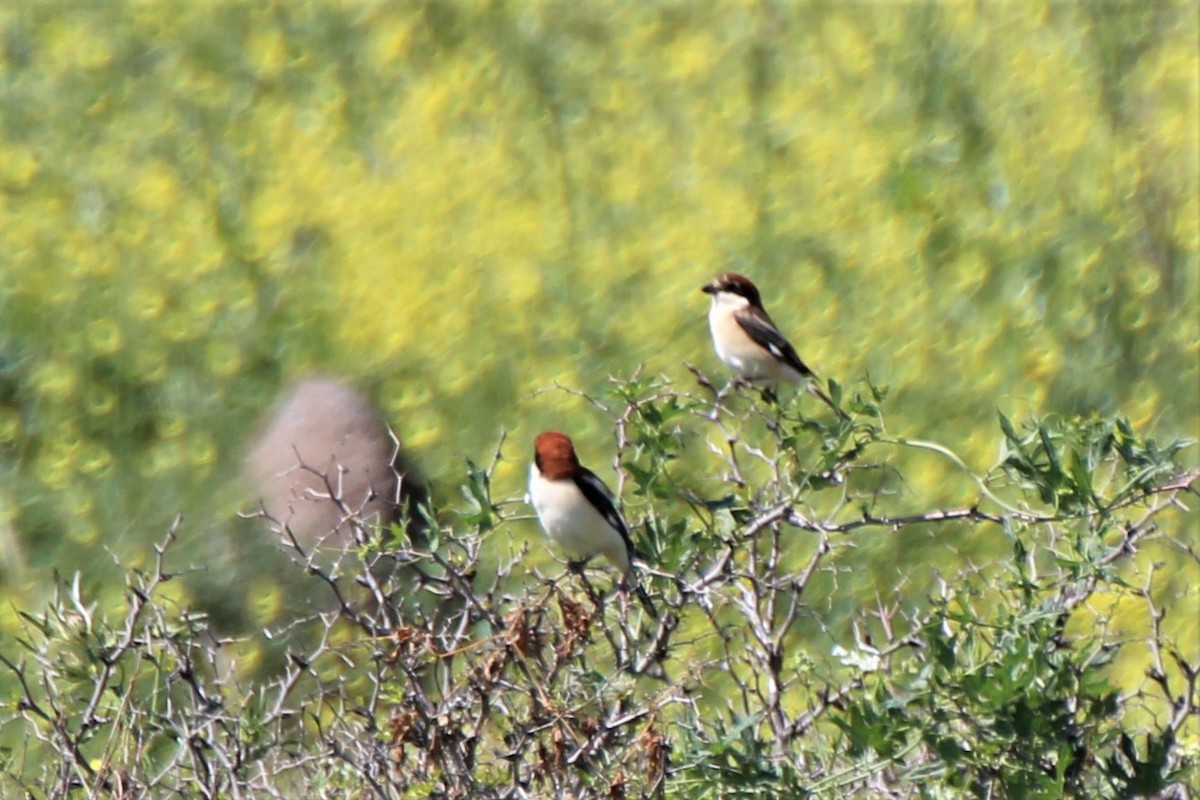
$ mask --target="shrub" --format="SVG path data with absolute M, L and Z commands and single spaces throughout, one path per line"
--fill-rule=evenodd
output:
M 523 797 L 1184 797 L 1195 779 L 1197 676 L 1195 520 L 1182 503 L 1200 476 L 1175 461 L 1186 441 L 1163 445 L 1141 438 L 1121 418 L 1000 420 L 1000 457 L 993 468 L 973 474 L 946 446 L 896 437 L 884 425 L 881 387 L 830 388 L 848 418 L 808 417 L 800 402 L 773 406 L 742 390 L 719 390 L 700 374 L 695 389 L 637 375 L 588 400 L 612 422 L 619 489 L 647 564 L 641 578 L 661 612 L 652 620 L 598 566 L 581 574 L 530 569 L 529 547 L 515 534 L 529 517 L 518 498 L 494 498 L 491 477 L 509 450 L 503 438 L 487 466 L 469 464 L 460 501 L 448 508 L 423 507 L 421 524 L 359 530 L 359 541 L 330 566 L 286 536 L 296 566 L 313 581 L 312 604 L 283 625 L 240 640 L 224 635 L 171 597 L 173 528 L 159 544 L 152 568 L 127 571 L 124 607 L 100 609 L 71 578 L 44 611 L 23 614 L 25 633 L 0 651 L 4 685 L 2 771 L 7 788 L 34 797 L 100 796 Z M 974 487 L 974 501 L 955 508 L 924 508 L 893 465 L 897 451 L 952 459 Z M 269 675 L 243 667 L 240 656 L 276 642 L 286 655 Z M 964 537 L 992 539 L 987 562 L 955 557 L 955 540 Z M 877 581 L 843 582 L 847 571 L 873 570 Z

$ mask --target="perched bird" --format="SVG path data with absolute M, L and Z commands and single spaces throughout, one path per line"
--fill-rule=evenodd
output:
M 702 291 L 713 296 L 708 318 L 715 349 L 720 359 L 743 379 L 752 383 L 766 384 L 769 389 L 783 382 L 803 385 L 841 416 L 841 412 L 815 382 L 817 376 L 800 358 L 793 347 L 775 325 L 763 306 L 758 288 L 748 277 L 728 271 L 702 287 Z
M 626 581 L 633 577 L 633 560 L 636 555 L 627 527 L 616 507 L 612 494 L 600 478 L 580 463 L 570 438 L 557 431 L 544 431 L 535 438 L 534 447 L 535 453 L 530 472 L 529 499 L 546 534 L 572 556 L 585 561 L 600 553 L 619 570 Z M 636 593 L 651 616 L 657 615 L 644 591 L 638 586 Z

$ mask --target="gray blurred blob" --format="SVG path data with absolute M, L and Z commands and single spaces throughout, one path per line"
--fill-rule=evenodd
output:
M 294 384 L 256 437 L 244 463 L 248 479 L 272 528 L 282 531 L 285 525 L 305 548 L 352 545 L 368 533 L 376 522 L 389 523 L 398 519 L 405 503 L 423 500 L 423 489 L 401 458 L 396 443 L 377 409 L 362 393 L 331 377 L 310 377 Z M 365 523 L 356 527 L 351 516 Z

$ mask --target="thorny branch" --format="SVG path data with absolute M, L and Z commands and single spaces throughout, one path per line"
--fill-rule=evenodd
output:
M 829 603 L 813 586 L 838 588 L 844 557 L 876 530 L 899 532 L 916 525 L 1003 526 L 1052 556 L 1067 545 L 1061 527 L 1112 531 L 1083 571 L 1070 580 L 1052 568 L 1027 579 L 1065 626 L 1068 615 L 1110 584 L 1105 571 L 1130 561 L 1195 488 L 1200 472 L 1183 472 L 1080 513 L 1045 514 L 975 506 L 887 514 L 870 511 L 856 482 L 869 425 L 841 418 L 824 428 L 772 406 L 760 418 L 771 439 L 750 445 L 733 410 L 739 387 L 718 389 L 698 372 L 700 399 L 653 385 L 640 394 L 619 387 L 619 402 L 587 401 L 614 421 L 618 483 L 637 459 L 658 458 L 659 478 L 681 501 L 658 508 L 626 495 L 627 513 L 647 515 L 647 536 L 682 518 L 682 542 L 653 542 L 664 561 L 643 568 L 641 582 L 663 613 L 647 619 L 613 576 L 598 568 L 543 577 L 529 567 L 529 547 L 505 546 L 504 533 L 526 518 L 507 512 L 517 501 L 487 497 L 488 527 L 467 530 L 450 515 L 423 507 L 420 526 L 383 528 L 362 521 L 363 507 L 344 498 L 341 467 L 301 468 L 321 477 L 319 500 L 335 503 L 352 542 L 331 535 L 308 545 L 284 520 L 270 519 L 297 571 L 311 581 L 310 608 L 241 640 L 214 634 L 205 619 L 164 599 L 168 556 L 179 525 L 171 528 L 146 574 L 131 572 L 119 621 L 112 626 L 76 582 L 42 616 L 29 616 L 20 656 L 0 655 L 17 697 L 0 718 L 0 729 L 24 729 L 34 745 L 58 759 L 0 766 L 21 787 L 40 779 L 46 797 L 66 798 L 83 789 L 93 796 L 289 797 L 317 785 L 377 798 L 423 795 L 442 798 L 657 797 L 744 758 L 777 782 L 787 771 L 848 796 L 863 790 L 895 796 L 906 772 L 925 768 L 936 754 L 909 742 L 891 758 L 846 759 L 841 714 L 923 655 L 936 610 L 897 589 L 866 604 L 842 628 L 826 620 Z M 1165 710 L 1159 734 L 1174 742 L 1197 713 L 1200 663 L 1170 640 L 1153 567 L 1139 592 L 1150 619 L 1147 687 Z M 709 449 L 727 495 L 716 501 L 665 468 L 687 436 L 648 430 L 661 403 L 675 403 L 720 439 Z M 780 444 L 797 428 L 824 438 L 819 459 L 808 465 Z M 485 493 L 505 460 L 503 436 L 483 473 Z M 986 565 L 967 565 L 958 580 L 991 576 Z M 264 654 L 270 666 L 256 671 L 239 660 Z M 835 488 L 828 503 L 814 486 Z M 1171 750 L 1168 764 L 1179 768 L 1183 757 Z

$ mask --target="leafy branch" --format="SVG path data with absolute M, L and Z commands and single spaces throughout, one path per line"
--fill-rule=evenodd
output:
M 696 390 L 638 372 L 586 403 L 611 421 L 625 510 L 650 561 L 641 581 L 663 613 L 650 620 L 599 565 L 576 575 L 548 562 L 519 535 L 530 526 L 517 497 L 495 494 L 510 461 L 503 435 L 484 466 L 469 463 L 455 506 L 423 505 L 401 524 L 373 528 L 343 501 L 337 465 L 322 474 L 323 500 L 337 504 L 353 535 L 305 545 L 283 522 L 260 515 L 311 589 L 308 601 L 277 626 L 237 639 L 171 598 L 168 566 L 181 523 L 167 532 L 148 571 L 128 571 L 124 607 L 102 610 L 74 576 L 41 614 L 22 612 L 26 633 L 0 651 L 5 693 L 0 722 L 2 780 L 36 797 L 100 796 L 431 797 L 1128 797 L 1181 791 L 1194 772 L 1200 653 L 1184 638 L 1186 593 L 1200 567 L 1186 536 L 1199 473 L 1176 463 L 1186 441 L 1160 446 L 1137 436 L 1122 419 L 1003 422 L 998 466 L 973 479 L 981 491 L 976 505 L 942 507 L 904 491 L 894 446 L 937 451 L 966 467 L 951 450 L 887 434 L 881 409 L 887 393 L 869 383 L 832 393 L 846 417 L 810 417 L 801 403 L 770 405 L 744 387 L 717 387 L 699 373 Z M 929 570 L 919 558 L 887 571 L 871 560 L 871 548 L 934 527 L 945 537 L 984 529 L 1008 554 Z M 279 657 L 259 671 L 238 662 L 271 648 Z M 879 576 L 870 596 L 855 578 Z M 1116 669 L 1137 658 L 1144 676 Z

